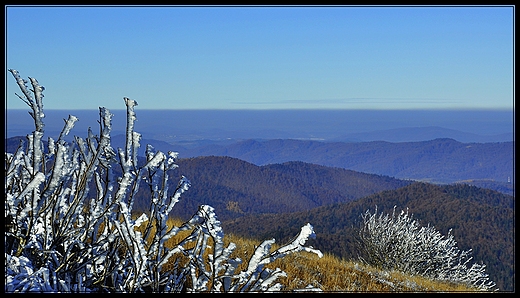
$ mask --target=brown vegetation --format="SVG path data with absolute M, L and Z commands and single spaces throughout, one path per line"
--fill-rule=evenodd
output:
M 284 287 L 284 291 L 290 291 L 304 288 L 308 285 L 312 285 L 326 292 L 474 292 L 478 290 L 463 285 L 432 280 L 421 276 L 413 276 L 395 271 L 387 272 L 350 260 L 341 259 L 331 254 L 327 253 L 321 258 L 314 254 L 303 252 L 286 255 L 285 257 L 267 265 L 268 268 L 279 268 L 287 273 L 287 277 L 283 277 L 278 280 Z M 237 246 L 231 258 L 240 257 L 243 261 L 238 270 L 245 270 L 248 260 L 261 241 L 246 238 L 231 234 L 225 234 L 225 245 L 234 242 Z M 169 219 L 168 225 L 180 225 L 183 221 L 176 219 Z M 173 268 L 173 262 L 178 259 L 172 259 L 168 265 L 164 267 L 165 271 Z M 166 245 L 174 245 L 175 238 L 172 243 L 166 243 Z M 276 250 L 280 243 L 271 249 Z

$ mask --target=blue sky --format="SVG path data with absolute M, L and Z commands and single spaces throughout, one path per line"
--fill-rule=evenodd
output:
M 124 109 L 123 96 L 137 100 L 139 109 L 510 109 L 514 109 L 513 90 L 513 6 L 479 7 L 351 7 L 110 7 L 55 7 L 6 6 L 6 109 L 28 108 L 14 93 L 20 92 L 7 68 L 17 69 L 24 78 L 33 77 L 46 87 L 44 105 L 45 109 L 97 109 L 100 105 L 112 109 Z

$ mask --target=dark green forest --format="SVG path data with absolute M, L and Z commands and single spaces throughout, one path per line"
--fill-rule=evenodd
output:
M 244 217 L 231 221 L 226 221 L 223 225 L 226 230 L 236 234 L 261 239 L 269 235 L 283 242 L 287 240 L 302 223 L 311 222 L 318 236 L 308 243 L 321 250 L 329 252 L 346 259 L 355 259 L 357 255 L 356 239 L 362 213 L 369 209 L 373 211 L 377 208 L 378 212 L 391 213 L 395 205 L 400 210 L 407 210 L 423 225 L 432 225 L 444 235 L 451 229 L 460 249 L 467 250 L 472 248 L 474 261 L 486 263 L 488 273 L 501 289 L 509 291 L 514 289 L 515 259 L 514 255 L 515 231 L 514 198 L 497 192 L 463 184 L 441 186 L 427 183 L 417 182 L 395 190 L 386 190 L 351 202 L 335 204 L 289 214 L 270 214 Z
M 333 168 L 300 162 L 289 162 L 282 164 L 259 166 L 234 158 L 210 156 L 184 159 L 178 161 L 179 166 L 176 175 L 183 175 L 189 178 L 192 183 L 190 190 L 184 194 L 182 199 L 172 215 L 187 219 L 200 204 L 209 204 L 215 208 L 221 220 L 227 220 L 243 216 L 247 214 L 282 213 L 301 211 L 335 203 L 352 201 L 383 190 L 394 189 L 407 185 L 413 182 L 379 175 L 368 174 L 337 168 Z

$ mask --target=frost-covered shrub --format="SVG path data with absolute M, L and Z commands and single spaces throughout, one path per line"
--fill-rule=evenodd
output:
M 30 78 L 32 89 L 28 89 L 26 80 L 22 79 L 16 70 L 10 70 L 22 92 L 18 97 L 31 108 L 30 114 L 34 120 L 35 131 L 27 137 L 27 145 L 22 142 L 14 154 L 5 152 L 5 292 L 45 292 L 203 292 L 277 291 L 283 287 L 276 280 L 286 273 L 278 269 L 268 269 L 265 265 L 287 254 L 303 250 L 321 255 L 320 251 L 304 245 L 308 238 L 316 236 L 310 224 L 304 225 L 294 241 L 271 253 L 271 246 L 275 240 L 267 240 L 260 244 L 249 261 L 246 271 L 236 272 L 241 259 L 230 259 L 235 243 L 224 247 L 224 233 L 212 207 L 203 204 L 190 220 L 178 227 L 167 225 L 168 214 L 179 200 L 182 193 L 189 189 L 190 181 L 183 176 L 174 189 L 168 189 L 169 173 L 176 168 L 177 152 L 155 152 L 152 146 L 147 145 L 145 164 L 138 165 L 137 153 L 141 136 L 134 129 L 136 101 L 124 97 L 127 113 L 125 148 L 112 149 L 110 136 L 112 114 L 105 108 L 99 108 L 99 135 L 95 135 L 89 127 L 86 139 L 76 136 L 71 143 L 64 141 L 78 119 L 74 116 L 69 116 L 58 139 L 48 138 L 45 147 L 44 136 L 43 88 L 36 79 Z M 148 212 L 137 217 L 131 214 L 135 195 L 144 184 L 149 194 L 150 204 Z M 172 248 L 164 243 L 181 231 L 192 231 L 189 235 Z M 172 270 L 164 270 L 165 265 L 177 256 L 190 260 L 184 265 L 175 264 Z M 120 166 L 122 175 L 116 177 L 113 170 Z M 302 290 L 320 290 L 310 287 Z
M 490 281 L 485 271 L 486 266 L 474 263 L 470 265 L 471 257 L 471 249 L 463 252 L 458 248 L 450 229 L 447 236 L 443 235 L 432 226 L 422 226 L 406 212 L 402 211 L 396 215 L 396 206 L 391 214 L 378 214 L 377 210 L 372 214 L 368 209 L 362 216 L 362 221 L 359 231 L 359 240 L 360 258 L 363 262 L 385 270 L 395 270 L 424 276 L 434 279 L 460 283 L 483 290 L 491 290 L 497 285 L 492 281 Z

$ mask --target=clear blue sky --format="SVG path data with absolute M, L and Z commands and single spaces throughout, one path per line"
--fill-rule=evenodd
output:
M 6 6 L 6 109 L 28 108 L 14 93 L 20 92 L 7 68 L 17 69 L 23 78 L 34 77 L 46 88 L 44 103 L 45 109 L 97 109 L 100 105 L 112 109 L 124 109 L 123 96 L 138 100 L 139 109 L 449 109 L 513 109 L 513 25 L 514 11 L 512 6 L 479 7 L 207 7 L 52 7 Z

